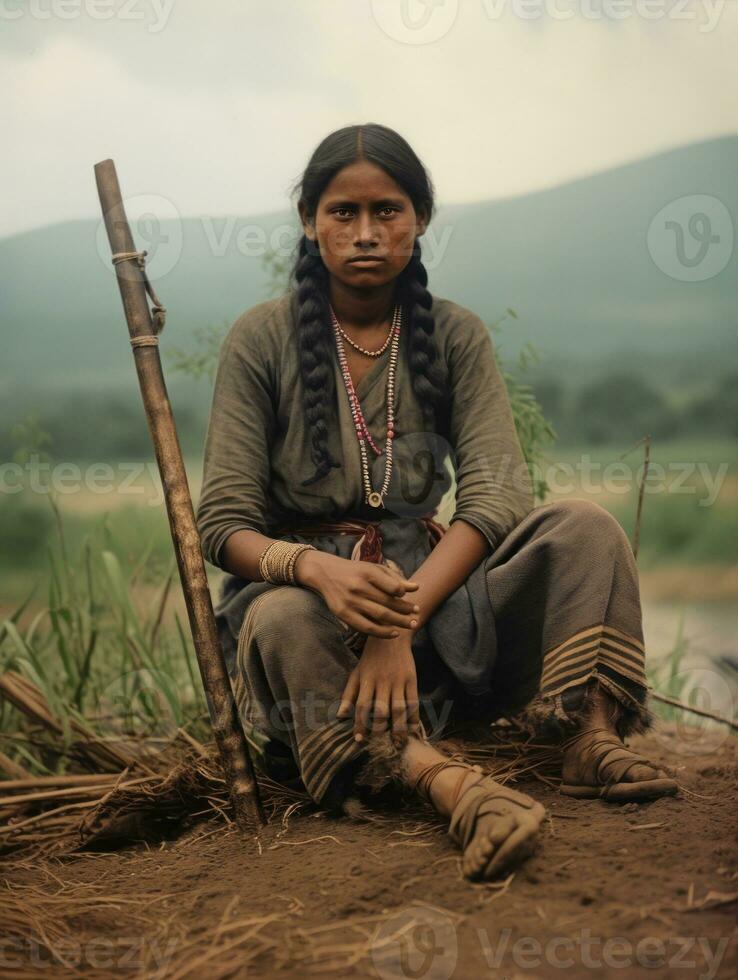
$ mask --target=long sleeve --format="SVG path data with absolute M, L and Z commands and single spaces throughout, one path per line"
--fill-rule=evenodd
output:
M 453 394 L 450 431 L 455 458 L 457 490 L 455 511 L 449 523 L 461 518 L 475 526 L 485 535 L 493 550 L 533 508 L 534 501 L 530 476 L 515 427 L 506 387 L 497 365 L 491 338 L 486 326 L 478 316 L 471 314 L 458 323 L 451 334 L 449 356 L 450 382 Z
M 229 535 L 240 529 L 253 529 L 265 534 L 270 472 L 269 449 L 277 424 L 272 398 L 269 366 L 262 352 L 263 321 L 250 311 L 235 322 L 221 345 L 204 453 L 203 483 L 196 518 L 205 560 L 218 567 L 222 567 L 222 548 Z

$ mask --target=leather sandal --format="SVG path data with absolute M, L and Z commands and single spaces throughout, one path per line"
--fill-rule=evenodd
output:
M 432 804 L 432 798 L 430 792 L 430 786 L 434 779 L 442 770 L 455 766 L 464 769 L 456 785 L 452 799 L 455 805 L 459 791 L 468 771 L 473 769 L 483 774 L 482 768 L 478 765 L 473 765 L 467 762 L 457 753 L 437 762 L 429 764 L 422 769 L 412 784 L 410 788 Z
M 515 810 L 524 812 L 526 823 L 534 822 L 537 830 L 546 812 L 542 805 L 524 794 L 497 783 L 479 766 L 463 761 L 454 761 L 456 755 L 424 767 L 412 785 L 419 794 L 430 801 L 430 786 L 434 778 L 444 769 L 456 765 L 464 769 L 452 793 L 450 824 L 446 833 L 464 852 L 475 835 L 478 819 L 492 813 L 502 819 L 515 815 Z M 507 860 L 495 869 L 495 874 L 501 872 L 512 859 L 521 860 L 529 856 L 535 846 L 535 833 L 513 848 Z M 500 841 L 487 863 L 492 866 L 498 852 L 502 853 L 506 843 L 520 833 L 521 827 L 516 827 L 507 839 Z M 480 773 L 480 779 L 460 791 L 469 770 Z
M 597 784 L 575 783 L 561 783 L 560 792 L 571 797 L 587 799 L 599 798 L 609 802 L 635 802 L 676 794 L 679 785 L 647 759 L 627 748 L 614 733 L 605 728 L 594 728 L 578 733 L 564 742 L 561 746 L 565 751 L 581 740 L 586 740 L 578 757 L 576 767 L 580 771 L 594 769 Z M 634 766 L 639 764 L 647 766 L 661 775 L 651 779 L 631 781 L 623 781 L 624 777 Z

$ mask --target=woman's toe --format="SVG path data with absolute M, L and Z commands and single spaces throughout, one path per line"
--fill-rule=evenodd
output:
M 480 875 L 501 843 L 508 838 L 515 828 L 516 822 L 511 815 L 503 816 L 488 816 L 480 818 L 481 827 L 466 850 L 464 856 L 464 868 L 466 872 L 476 876 Z
M 507 838 L 496 851 L 489 863 L 485 866 L 483 874 L 485 878 L 494 878 L 514 862 L 520 861 L 534 850 L 538 826 L 533 822 L 523 821 Z
M 648 764 L 637 763 L 630 768 L 623 778 L 623 781 L 631 782 L 648 781 L 656 779 L 664 778 L 668 775 L 655 766 Z
M 486 840 L 475 847 L 468 848 L 464 856 L 464 860 L 465 872 L 475 876 L 479 874 L 491 858 L 494 846 L 490 841 Z
M 473 857 L 465 854 L 463 862 L 463 872 L 466 877 L 473 879 L 480 877 L 482 868 L 486 862 L 482 862 L 481 857 L 477 855 Z
M 482 845 L 468 848 L 464 855 L 463 866 L 464 873 L 469 877 L 476 878 L 480 876 L 482 871 L 489 861 L 492 855 L 494 849 L 494 845 L 487 841 L 489 847 L 486 851 Z
M 464 871 L 467 876 L 474 879 L 490 879 L 499 874 L 505 867 L 526 857 L 534 848 L 540 820 L 546 811 L 537 805 L 533 815 L 516 818 L 511 815 L 496 817 L 494 822 L 490 822 L 484 832 L 480 832 L 464 854 Z

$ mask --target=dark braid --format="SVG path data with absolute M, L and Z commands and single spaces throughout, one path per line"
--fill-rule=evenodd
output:
M 329 308 L 329 276 L 320 254 L 319 244 L 303 235 L 300 240 L 292 273 L 297 292 L 298 310 L 297 325 L 304 412 L 311 431 L 311 457 L 316 467 L 315 473 L 301 484 L 306 486 L 315 483 L 341 464 L 334 459 L 328 447 L 328 416 L 337 417 L 337 408 L 333 369 L 334 341 Z M 434 208 L 434 194 L 430 177 L 409 144 L 398 133 L 384 126 L 372 123 L 345 127 L 330 134 L 317 147 L 295 189 L 300 191 L 299 205 L 302 218 L 314 219 L 320 197 L 334 176 L 344 167 L 363 158 L 384 169 L 409 196 L 417 213 L 431 220 Z M 414 390 L 427 421 L 443 434 L 447 434 L 448 402 L 446 378 L 435 340 L 431 293 L 427 290 L 428 276 L 421 259 L 420 241 L 416 238 L 410 261 L 397 279 L 397 297 L 404 310 L 403 324 L 408 336 L 407 355 Z
M 294 275 L 297 286 L 298 310 L 298 346 L 304 394 L 304 410 L 311 434 L 311 457 L 317 468 L 313 476 L 301 484 L 309 485 L 321 479 L 334 467 L 341 467 L 340 463 L 334 460 L 327 446 L 328 432 L 326 421 L 329 404 L 334 403 L 335 388 L 332 361 L 333 332 L 330 326 L 327 288 L 328 276 L 316 243 L 302 235 Z
M 447 432 L 449 411 L 447 377 L 439 356 L 434 334 L 435 324 L 432 312 L 432 297 L 427 288 L 428 276 L 421 259 L 421 242 L 416 238 L 411 259 L 403 273 L 401 286 L 408 333 L 407 357 L 413 388 L 427 420 L 442 432 Z

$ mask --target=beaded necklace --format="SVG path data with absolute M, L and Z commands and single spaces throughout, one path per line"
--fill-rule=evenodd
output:
M 384 451 L 386 457 L 384 478 L 381 489 L 377 491 L 372 487 L 366 446 L 367 442 L 378 456 L 383 452 L 372 439 L 353 385 L 342 340 L 343 332 L 331 306 L 330 311 L 340 365 L 359 445 L 365 500 L 371 507 L 384 507 L 383 499 L 389 488 L 392 465 L 392 441 L 394 437 L 394 394 L 396 367 L 399 348 L 399 341 L 402 318 L 402 306 L 397 304 L 394 310 L 392 325 L 389 336 L 382 350 L 390 343 L 390 356 L 388 370 L 386 393 L 386 434 Z
M 353 348 L 362 353 L 371 357 L 377 357 L 381 355 L 387 347 L 391 340 L 393 335 L 391 327 L 387 337 L 381 346 L 378 350 L 371 351 L 360 346 L 348 335 L 345 332 L 336 319 L 342 338 L 348 341 Z

